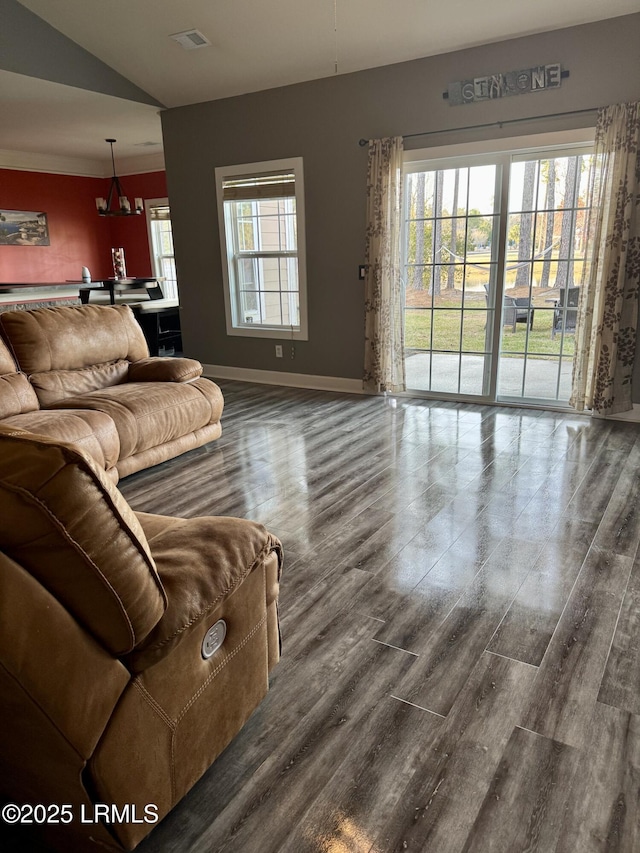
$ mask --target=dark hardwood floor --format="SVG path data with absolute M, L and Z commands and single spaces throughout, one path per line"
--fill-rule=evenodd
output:
M 134 509 L 177 515 L 231 514 L 263 521 L 284 543 L 285 563 L 281 593 L 283 657 L 273 675 L 270 693 L 238 737 L 189 794 L 138 848 L 141 853 L 386 853 L 406 850 L 433 853 L 639 853 L 640 839 L 640 427 L 551 412 L 306 391 L 220 381 L 226 400 L 223 438 L 202 449 L 121 481 L 120 488 Z
M 243 732 L 185 800 L 141 846 L 141 853 L 232 851 L 236 853 L 383 853 L 406 850 L 446 853 L 481 852 L 640 851 L 640 429 L 634 425 L 538 411 L 351 396 L 222 382 L 226 403 L 223 438 L 205 449 L 121 482 L 122 490 L 134 508 L 172 514 L 233 514 L 260 520 L 282 539 L 286 554 L 281 599 L 284 656 L 273 676 L 271 692 Z

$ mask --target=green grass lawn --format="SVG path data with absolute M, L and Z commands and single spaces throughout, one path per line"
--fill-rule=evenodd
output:
M 405 313 L 405 348 L 410 349 L 457 351 L 461 349 L 467 352 L 483 352 L 490 348 L 490 342 L 486 342 L 487 311 L 481 308 L 461 310 L 459 298 L 440 297 L 434 310 L 418 308 L 408 308 Z M 568 334 L 563 337 L 558 332 L 553 340 L 551 334 L 553 315 L 553 305 L 535 308 L 533 328 L 527 335 L 526 323 L 517 323 L 515 333 L 510 325 L 503 328 L 502 351 L 506 353 L 520 354 L 524 353 L 554 356 L 560 355 L 561 347 L 563 356 L 572 356 L 574 351 L 574 334 Z M 433 325 L 433 341 L 430 339 Z

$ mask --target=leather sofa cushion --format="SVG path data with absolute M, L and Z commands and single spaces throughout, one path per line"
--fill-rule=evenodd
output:
M 127 661 L 133 672 L 139 672 L 159 661 L 181 642 L 224 601 L 232 595 L 257 565 L 264 561 L 271 551 L 277 551 L 281 567 L 282 553 L 280 542 L 268 532 L 262 524 L 233 517 L 169 518 L 146 513 L 137 513 L 153 554 L 168 600 L 167 610 L 155 627 L 128 657 Z M 265 607 L 267 594 L 265 589 Z
M 4 520 L 0 531 L 0 550 L 28 571 L 65 606 L 86 629 L 115 656 L 129 652 L 146 637 L 163 615 L 166 605 L 166 597 L 143 531 L 135 515 L 117 489 L 87 455 L 72 445 L 53 442 L 40 436 L 13 434 L 9 428 L 0 426 L 0 511 Z
M 38 399 L 26 376 L 21 373 L 14 372 L 0 376 L 0 419 L 28 412 L 32 412 L 39 409 Z
M 128 380 L 132 382 L 150 382 L 154 381 L 173 382 L 188 382 L 201 376 L 203 368 L 201 363 L 193 359 L 187 358 L 163 357 L 150 357 L 146 359 L 142 359 L 129 365 Z
M 222 393 L 216 384 L 206 379 L 199 379 L 189 383 L 129 382 L 85 394 L 67 398 L 55 404 L 56 408 L 92 409 L 105 412 L 114 420 L 120 439 L 120 460 L 179 438 L 220 420 L 223 404 Z
M 56 784 L 64 773 L 56 764 L 50 738 L 52 725 L 85 760 L 91 756 L 120 696 L 130 680 L 130 674 L 121 661 L 115 659 L 82 628 L 65 607 L 28 572 L 0 551 L 0 647 L 2 651 L 2 671 L 8 673 L 13 683 L 6 685 L 0 699 L 0 772 L 4 772 L 0 786 L 6 788 L 28 778 L 29 772 L 41 782 L 48 776 L 53 791 L 58 791 Z M 27 740 L 13 744 L 6 734 L 22 731 Z M 13 772 L 6 778 L 7 765 L 2 766 L 13 752 Z M 43 716 L 34 725 L 34 705 Z
M 0 374 L 16 373 L 16 364 L 12 354 L 5 343 L 0 338 Z
M 28 374 L 56 370 L 75 370 L 116 361 L 122 359 L 133 361 L 150 356 L 143 333 L 128 305 L 103 306 L 81 305 L 0 313 L 0 326 L 11 350 L 21 370 Z
M 129 368 L 129 362 L 123 358 L 112 362 L 95 365 L 73 370 L 56 370 L 32 373 L 29 380 L 34 389 L 41 406 L 45 407 L 52 406 L 57 402 L 71 396 L 86 393 L 115 385 L 127 380 Z
M 117 463 L 119 458 L 120 445 L 119 438 L 114 422 L 107 414 L 98 411 L 82 410 L 51 411 L 39 410 L 8 417 L 3 420 L 3 425 L 62 441 L 70 442 L 86 451 L 98 465 L 107 471 L 114 482 L 118 479 Z

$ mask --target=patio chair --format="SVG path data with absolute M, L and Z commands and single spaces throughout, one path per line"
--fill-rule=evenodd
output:
M 516 323 L 528 323 L 529 329 L 533 329 L 533 315 L 535 310 L 532 306 L 528 296 L 503 296 L 504 308 L 502 318 L 502 326 L 511 326 L 515 333 L 516 328 Z
M 571 332 L 575 333 L 577 316 L 577 309 L 580 289 L 579 285 L 567 288 L 562 288 L 559 292 L 559 298 L 555 301 L 551 337 L 555 338 L 556 333 L 564 329 L 564 333 Z M 565 295 L 567 296 L 565 308 Z
M 528 324 L 530 330 L 532 330 L 535 310 L 531 304 L 529 297 L 512 297 L 504 295 L 503 298 L 503 326 L 511 326 L 514 333 L 516 330 L 516 323 L 524 323 Z M 483 285 L 486 293 L 487 305 L 489 305 L 489 300 L 488 285 Z

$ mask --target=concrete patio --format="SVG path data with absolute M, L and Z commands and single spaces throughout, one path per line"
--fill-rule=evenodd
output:
M 406 356 L 406 384 L 408 390 L 473 395 L 478 395 L 482 392 L 485 357 L 478 355 L 418 352 Z M 558 359 L 527 357 L 526 362 L 523 357 L 508 355 L 500 358 L 498 380 L 498 394 L 500 398 L 513 397 L 547 401 L 552 400 L 567 406 L 571 390 L 572 358 L 563 358 L 560 370 L 560 383 L 558 389 Z M 429 387 L 429 374 L 432 357 L 433 363 L 431 382 Z M 457 386 L 460 371 L 460 387 Z

